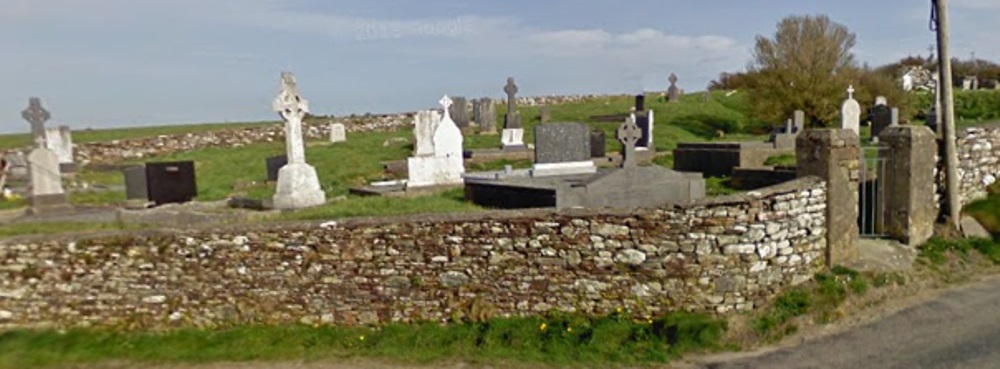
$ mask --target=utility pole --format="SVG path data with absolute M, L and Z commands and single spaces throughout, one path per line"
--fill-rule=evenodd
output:
M 946 195 L 948 214 L 947 221 L 951 223 L 956 229 L 960 229 L 960 213 L 962 205 L 959 201 L 957 170 L 956 138 L 954 116 L 954 103 L 951 64 L 949 46 L 949 29 L 946 0 L 931 0 L 934 8 L 937 35 L 938 57 L 939 63 L 940 101 L 942 109 L 939 113 L 942 123 L 945 153 Z

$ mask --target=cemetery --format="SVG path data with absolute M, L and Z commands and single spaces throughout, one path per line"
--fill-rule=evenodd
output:
M 644 319 L 683 311 L 721 319 L 755 313 L 834 266 L 858 265 L 861 238 L 888 240 L 910 250 L 930 240 L 944 200 L 944 177 L 938 167 L 936 119 L 929 111 L 927 124 L 912 123 L 883 95 L 862 99 L 854 85 L 844 85 L 836 121 L 823 128 L 803 110 L 790 111 L 767 131 L 733 130 L 712 135 L 690 127 L 691 120 L 738 125 L 747 121 L 746 92 L 720 90 L 685 93 L 676 74 L 669 73 L 667 90 L 615 95 L 525 97 L 531 83 L 510 77 L 496 85 L 496 96 L 470 97 L 466 94 L 427 96 L 429 110 L 344 117 L 313 115 L 319 104 L 302 95 L 295 74 L 283 71 L 269 109 L 281 119 L 274 122 L 93 132 L 60 122 L 56 129 L 48 126 L 60 112 L 49 112 L 43 98 L 30 96 L 21 116 L 30 126 L 30 134 L 0 138 L 6 148 L 0 178 L 0 254 L 11 277 L 0 284 L 0 328 L 31 326 L 71 328 L 127 325 L 147 329 L 199 328 L 241 324 L 372 327 L 396 323 L 484 321 L 495 318 L 526 318 L 564 313 Z M 968 125 L 957 136 L 961 204 L 992 198 L 1000 171 L 1000 125 Z M 912 90 L 924 90 L 926 75 L 913 69 L 901 80 Z M 970 77 L 962 86 L 977 91 L 985 85 Z

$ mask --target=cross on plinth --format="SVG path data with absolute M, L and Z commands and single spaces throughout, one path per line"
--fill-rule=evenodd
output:
M 853 85 L 849 85 L 849 87 L 847 90 L 847 91 L 849 95 L 848 99 L 853 99 L 853 93 L 855 92 L 855 88 L 854 90 Z
M 293 74 L 289 72 L 282 72 L 281 79 L 281 90 L 272 105 L 273 109 L 285 120 L 286 149 L 287 153 L 288 163 L 305 163 L 305 159 L 304 146 L 302 132 L 302 120 L 308 112 L 308 101 L 300 97 L 297 89 L 297 85 Z
M 44 125 L 51 117 L 49 112 L 42 107 L 40 99 L 36 97 L 31 97 L 29 100 L 29 105 L 22 113 L 22 117 L 31 124 L 33 138 L 38 147 L 44 146 L 45 136 L 45 130 Z
M 516 110 L 516 98 L 515 96 L 518 91 L 518 89 L 514 82 L 514 77 L 507 77 L 507 83 L 504 88 L 504 91 L 507 95 L 507 107 L 508 105 L 507 114 L 512 116 Z
M 439 104 L 443 107 L 444 115 L 444 120 L 449 120 L 451 119 L 450 114 L 450 106 L 452 106 L 453 102 L 453 101 L 449 96 L 445 95 L 444 96 L 440 101 L 439 99 Z
M 629 168 L 636 167 L 636 144 L 642 137 L 642 131 L 635 123 L 632 117 L 628 117 L 622 125 L 617 130 L 617 139 L 623 144 L 622 153 L 623 158 L 622 163 L 622 168 Z
M 670 81 L 671 86 L 674 86 L 676 83 L 678 79 L 676 75 L 673 73 L 672 72 L 668 78 L 669 83 Z

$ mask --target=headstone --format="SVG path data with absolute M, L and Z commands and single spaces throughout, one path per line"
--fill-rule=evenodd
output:
M 622 143 L 622 168 L 633 168 L 637 167 L 636 149 L 636 145 L 642 137 L 642 132 L 639 127 L 635 124 L 634 120 L 630 116 L 616 131 L 618 140 Z
M 44 125 L 51 117 L 50 113 L 42 107 L 40 99 L 36 97 L 31 97 L 29 100 L 29 106 L 22 113 L 22 117 L 31 124 L 32 137 L 36 147 L 45 147 L 44 143 L 46 136 Z
M 65 209 L 69 207 L 67 198 L 62 185 L 62 178 L 59 168 L 58 157 L 53 151 L 42 146 L 31 151 L 28 156 L 30 184 L 29 199 L 30 210 L 32 214 L 37 214 Z
M 861 111 L 859 103 L 853 97 L 854 90 L 853 86 L 849 86 L 848 91 L 848 99 L 843 103 L 841 112 L 842 116 L 842 129 L 848 129 L 854 131 L 856 135 L 860 135 L 860 113 Z
M 12 179 L 25 179 L 29 177 L 29 165 L 26 157 L 23 152 L 17 151 L 12 153 L 5 155 L 3 159 L 6 163 L 8 173 Z
M 591 159 L 590 132 L 586 124 L 573 122 L 575 123 L 553 123 L 535 126 L 535 163 L 533 167 L 532 175 L 537 177 L 542 176 L 590 173 L 596 172 L 596 167 Z
M 60 168 L 60 172 L 64 174 L 76 173 L 76 168 L 73 155 L 73 147 L 71 131 L 68 126 L 61 126 L 56 129 L 46 129 L 46 144 L 49 149 L 56 153 L 59 160 Z
M 139 200 L 144 207 L 149 198 L 148 189 L 146 178 L 146 167 L 141 165 L 139 166 L 131 166 L 124 169 L 123 171 L 126 190 L 126 200 Z
M 476 122 L 480 127 L 480 134 L 490 134 L 488 135 L 496 134 L 496 106 L 491 98 L 483 98 L 479 100 L 479 115 L 477 118 Z
M 805 115 L 804 111 L 800 110 L 795 110 L 793 114 L 793 123 L 795 131 L 792 133 L 797 133 L 802 132 L 805 128 Z
M 170 203 L 181 203 L 190 202 L 197 194 L 197 190 L 194 161 L 179 161 L 177 162 L 158 162 L 145 164 L 146 180 L 149 201 L 159 205 Z
M 668 79 L 670 85 L 667 92 L 668 96 L 668 102 L 678 102 L 681 95 L 680 89 L 675 85 L 678 80 L 677 76 L 672 72 Z
M 449 111 L 450 115 L 455 123 L 460 129 L 468 127 L 470 123 L 470 119 L 468 113 L 468 106 L 466 98 L 461 96 L 457 96 L 452 98 L 453 103 Z
M 544 124 L 549 122 L 550 118 L 550 115 L 548 107 L 544 105 L 541 105 L 539 109 L 539 117 L 540 123 Z
M 590 133 L 590 148 L 591 152 L 590 156 L 593 158 L 601 158 L 606 156 L 606 135 L 604 131 L 600 130 L 592 130 Z
M 971 85 L 971 89 L 974 90 L 978 90 L 979 88 L 979 82 L 978 77 L 974 76 L 972 78 Z
M 645 94 L 639 94 L 635 96 L 634 110 L 637 111 L 641 112 L 645 110 Z
M 962 89 L 967 91 L 972 89 L 972 80 L 968 77 L 967 77 L 962 80 Z
M 891 117 L 890 126 L 895 126 L 899 125 L 899 109 L 894 107 L 891 110 Z
M 267 176 L 267 181 L 274 182 L 278 180 L 279 176 L 279 172 L 281 168 L 287 164 L 287 155 L 280 155 L 266 158 L 265 161 Z
M 340 123 L 331 123 L 329 129 L 330 127 L 330 142 L 334 143 L 345 142 L 346 140 L 346 128 L 344 124 Z
M 871 120 L 872 124 L 871 129 L 871 133 L 873 142 L 877 142 L 878 137 L 884 129 L 892 125 L 893 119 L 893 109 L 887 105 L 881 104 L 873 107 L 871 113 Z
M 444 185 L 461 184 L 464 171 L 463 152 L 463 137 L 461 131 L 450 117 L 449 109 L 453 102 L 447 95 L 439 101 L 443 108 L 444 116 L 439 122 L 424 123 L 424 127 L 429 125 L 434 127 L 431 137 L 432 155 L 415 156 L 407 159 L 408 175 L 407 187 L 420 187 Z M 433 113 L 425 116 L 434 117 Z
M 434 151 L 433 136 L 438 123 L 441 119 L 439 114 L 435 111 L 429 110 L 418 112 L 415 117 L 414 134 L 414 151 L 413 156 L 434 156 Z
M 523 141 L 523 137 L 524 133 L 520 115 L 516 110 L 516 94 L 518 90 L 513 78 L 509 77 L 503 91 L 507 94 L 507 114 L 505 115 L 504 128 L 501 139 L 503 151 L 518 151 L 527 149 Z
M 884 96 L 879 95 L 881 96 L 876 96 L 874 105 L 878 106 L 879 105 L 888 105 L 887 98 Z
M 296 209 L 320 205 L 325 203 L 326 197 L 320 186 L 316 170 L 306 162 L 302 130 L 302 120 L 308 112 L 308 101 L 299 95 L 296 82 L 293 74 L 289 72 L 283 72 L 281 76 L 281 90 L 272 104 L 273 110 L 279 113 L 285 123 L 286 148 L 288 163 L 279 170 L 276 192 L 273 198 L 273 208 L 278 209 Z
M 641 151 L 653 149 L 653 130 L 655 125 L 654 114 L 653 110 L 649 110 L 644 112 L 641 111 L 631 114 L 632 121 L 638 126 L 642 133 L 642 137 L 637 143 L 637 149 Z

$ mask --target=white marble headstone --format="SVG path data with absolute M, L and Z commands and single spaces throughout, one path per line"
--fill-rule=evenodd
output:
M 330 142 L 335 143 L 342 142 L 346 142 L 346 128 L 344 124 L 340 123 L 331 123 L 329 129 L 330 127 Z
M 433 138 L 439 120 L 434 111 L 427 111 L 420 111 L 415 115 L 414 134 L 414 156 L 433 156 L 435 152 Z
M 46 147 L 53 151 L 56 155 L 60 164 L 73 164 L 73 152 L 71 132 L 67 127 L 61 127 L 59 128 L 50 128 L 46 129 Z
M 434 156 L 441 157 L 451 157 L 455 156 L 462 157 L 463 145 L 463 137 L 461 131 L 452 119 L 448 110 L 453 101 L 446 95 L 441 101 L 442 106 L 445 106 L 443 119 L 436 125 L 433 136 Z
M 51 150 L 47 148 L 38 148 L 31 151 L 27 157 L 29 168 L 29 172 L 31 187 L 30 196 L 54 195 L 63 194 L 62 178 L 59 166 L 59 161 L 57 155 Z
M 877 96 L 875 99 L 875 104 L 876 106 L 881 105 L 888 105 L 887 98 L 884 96 Z
M 853 130 L 856 134 L 860 135 L 860 117 L 861 111 L 859 103 L 853 97 L 854 90 L 853 86 L 849 86 L 848 90 L 848 99 L 843 103 L 841 112 L 842 116 L 842 129 L 848 129 Z
M 463 182 L 462 175 L 465 171 L 463 157 L 463 137 L 461 131 L 450 117 L 448 110 L 452 102 L 450 97 L 446 96 L 440 100 L 444 113 L 443 118 L 438 121 L 432 121 L 427 118 L 437 118 L 433 112 L 418 114 L 418 127 L 414 130 L 417 137 L 416 151 L 423 153 L 427 150 L 425 133 L 429 126 L 434 128 L 429 139 L 431 155 L 416 155 L 408 159 L 408 187 L 420 187 L 459 184 Z

